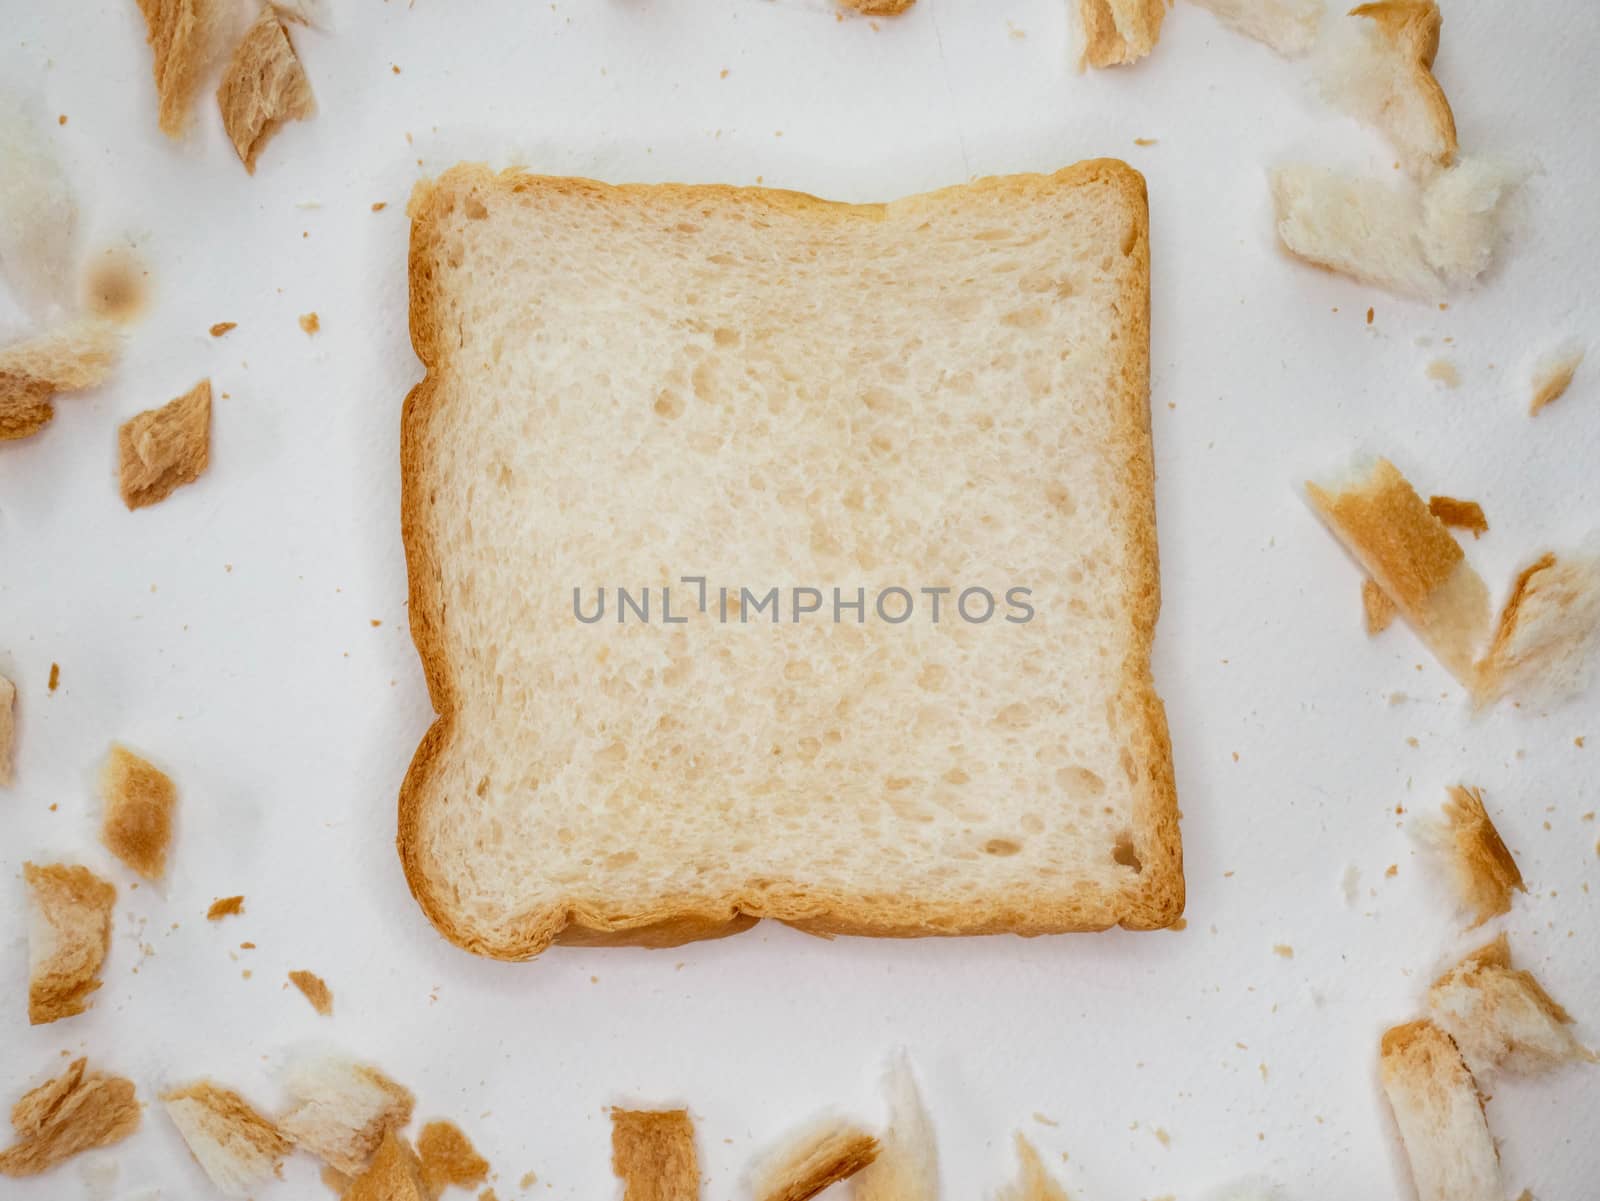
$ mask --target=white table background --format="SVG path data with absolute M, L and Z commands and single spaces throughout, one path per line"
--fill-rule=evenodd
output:
M 984 1197 L 1014 1170 L 1010 1133 L 1025 1129 L 1077 1199 L 1202 1198 L 1244 1179 L 1311 1201 L 1411 1195 L 1374 1064 L 1380 1030 L 1416 1014 L 1432 973 L 1495 929 L 1469 934 L 1404 825 L 1458 780 L 1480 785 L 1531 887 L 1504 922 L 1516 953 L 1600 1042 L 1599 831 L 1600 706 L 1594 693 L 1551 714 L 1502 710 L 1480 718 L 1403 627 L 1371 642 L 1361 633 L 1357 574 L 1301 502 L 1296 482 L 1362 451 L 1388 453 L 1422 489 L 1480 499 L 1494 529 L 1467 549 L 1497 595 L 1540 548 L 1574 546 L 1600 506 L 1600 356 L 1537 422 L 1525 417 L 1528 357 L 1566 335 L 1594 338 L 1600 9 L 1571 2 L 1449 4 L 1438 66 L 1467 148 L 1534 168 L 1501 266 L 1443 313 L 1304 267 L 1276 249 L 1264 170 L 1296 156 L 1389 168 L 1385 147 L 1314 99 L 1307 74 L 1180 1 L 1153 57 L 1131 70 L 1074 74 L 1064 0 L 924 0 L 898 21 L 835 20 L 829 0 L 335 1 L 332 32 L 294 31 L 320 110 L 267 145 L 252 179 L 235 160 L 208 92 L 188 143 L 159 137 L 143 24 L 133 0 L 57 4 L 0 0 L 0 76 L 38 106 L 82 200 L 85 253 L 131 244 L 150 271 L 151 305 L 106 387 L 64 400 L 42 436 L 0 448 L 0 670 L 19 685 L 19 781 L 0 801 L 0 1088 L 5 1104 L 72 1053 L 135 1078 L 142 1094 L 207 1073 L 272 1107 L 285 1057 L 322 1048 L 368 1057 L 416 1090 L 420 1116 L 456 1118 L 494 1164 L 503 1201 L 535 1170 L 534 1197 L 593 1199 L 610 1191 L 608 1103 L 688 1103 L 697 1120 L 708 1201 L 739 1198 L 755 1152 L 823 1106 L 879 1117 L 878 1075 L 892 1047 L 910 1050 L 939 1134 L 946 1197 Z M 406 198 L 413 181 L 466 157 L 610 179 L 764 182 L 859 201 L 1104 155 L 1123 157 L 1147 174 L 1153 225 L 1153 412 L 1164 600 L 1154 671 L 1171 719 L 1187 865 L 1186 931 L 898 942 L 815 939 L 776 926 L 675 951 L 557 950 L 521 966 L 474 959 L 438 938 L 409 897 L 392 847 L 396 788 L 431 713 L 407 629 L 396 466 L 401 401 L 420 371 L 406 336 Z M 82 860 L 119 883 L 115 939 L 92 1011 L 49 1027 L 26 1026 L 23 859 Z M 1577 1069 L 1544 1079 L 1497 1081 L 1489 1109 L 1512 1195 L 1583 1201 L 1600 1175 L 1600 1074 Z M 98 846 L 95 775 L 109 742 L 120 739 L 171 770 L 181 790 L 181 829 L 165 888 L 142 887 Z M 210 376 L 217 391 L 209 474 L 156 508 L 129 514 L 115 495 L 115 426 Z M 120 1160 L 120 1191 L 160 1184 L 163 1198 L 211 1195 L 166 1118 L 153 1108 L 139 1137 L 97 1157 Z M 88 1187 L 71 1164 L 48 1178 L 0 1184 L 5 1198 L 76 1198 Z M 295 967 L 320 972 L 337 995 L 331 1021 L 282 984 Z M 323 1195 L 304 1156 L 262 1198 Z M 244 917 L 206 923 L 213 897 L 246 894 Z M 1460 370 L 1455 390 L 1424 377 L 1439 356 Z M 323 332 L 307 338 L 295 317 L 315 309 Z M 1340 886 L 1350 865 L 1361 873 L 1353 907 Z

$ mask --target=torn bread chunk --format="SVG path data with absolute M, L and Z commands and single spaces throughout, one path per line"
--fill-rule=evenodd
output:
M 1344 22 L 1331 23 L 1318 64 L 1318 78 L 1326 100 L 1383 133 L 1400 154 L 1404 164 L 1415 176 L 1424 177 L 1454 161 L 1457 150 L 1457 135 L 1452 110 L 1432 70 L 1439 43 L 1441 15 L 1433 0 L 1382 0 L 1353 8 Z
M 160 408 L 140 413 L 119 427 L 119 485 L 122 498 L 129 511 L 158 503 L 179 487 L 197 480 L 208 466 L 211 405 L 211 381 L 203 380 L 191 390 Z
M 235 49 L 217 94 L 225 129 L 247 171 L 253 174 L 260 149 L 284 121 L 305 119 L 314 112 L 314 104 L 308 80 L 283 25 L 271 7 L 264 9 Z
M 1077 0 L 1083 38 L 1080 65 L 1101 68 L 1131 63 L 1148 55 L 1153 49 L 1159 37 L 1169 0 Z
M 288 973 L 288 979 L 304 996 L 318 1014 L 322 1016 L 331 1016 L 333 1011 L 333 995 L 324 981 L 314 973 L 304 970 L 295 970 Z
M 1475 540 L 1490 528 L 1483 510 L 1478 502 L 1433 494 L 1429 499 L 1428 508 L 1430 513 L 1448 527 L 1466 529 L 1471 531 Z
M 0 348 L 0 441 L 20 439 L 38 432 L 54 418 L 52 399 L 58 394 L 90 388 L 105 380 L 115 362 L 120 345 L 120 336 L 108 322 L 86 318 Z
M 1529 408 L 1529 416 L 1536 416 L 1547 406 L 1565 395 L 1585 356 L 1585 351 L 1581 348 L 1564 346 L 1542 356 L 1534 368 L 1532 375 Z
M 14 708 L 16 691 L 11 681 L 0 675 L 0 787 L 8 787 L 13 783 L 14 769 L 14 748 L 15 726 Z
M 1422 224 L 1418 236 L 1424 256 L 1448 289 L 1459 291 L 1488 270 L 1501 240 L 1505 202 L 1523 178 L 1524 172 L 1493 160 L 1468 156 L 1434 178 L 1422 192 Z
M 614 1174 L 624 1182 L 624 1201 L 697 1201 L 700 1194 L 700 1178 L 693 1123 L 686 1110 L 646 1111 L 627 1110 L 619 1107 L 612 1109 L 612 1166 Z
M 1397 1123 L 1419 1201 L 1505 1201 L 1498 1155 L 1490 1135 L 1476 1082 L 1450 1037 L 1430 1021 L 1422 1020 L 1389 1029 L 1381 1041 L 1381 1082 Z
M 238 1093 L 205 1080 L 161 1094 L 163 1105 L 197 1161 L 219 1191 L 230 1197 L 245 1198 L 274 1176 L 284 1157 L 292 1150 L 292 1144 L 272 1121 L 260 1114 Z
M 1488 815 L 1479 789 L 1456 785 L 1448 787 L 1448 798 L 1442 808 L 1444 822 L 1426 821 L 1417 827 L 1422 839 L 1444 855 L 1461 904 L 1474 915 L 1473 928 L 1510 910 L 1512 891 L 1528 891 L 1515 860 Z
M 0 1151 L 0 1175 L 18 1177 L 37 1175 L 78 1153 L 120 1142 L 140 1128 L 141 1112 L 132 1081 L 88 1070 L 86 1058 L 78 1058 L 61 1074 L 26 1093 L 12 1108 L 11 1120 L 16 1136 L 12 1145 Z
M 813 1123 L 800 1131 L 767 1156 L 751 1179 L 755 1201 L 806 1201 L 830 1186 L 853 1175 L 867 1166 L 877 1157 L 879 1146 L 877 1138 L 851 1121 L 835 1118 Z
M 1376 582 L 1369 577 L 1362 581 L 1362 599 L 1366 633 L 1370 636 L 1375 636 L 1381 633 L 1391 625 L 1397 612 L 1393 602 Z
M 70 288 L 76 256 L 77 206 L 73 191 L 53 151 L 41 132 L 42 120 L 8 93 L 0 92 L 0 190 L 0 274 L 20 304 L 37 317 L 45 319 L 70 305 Z
M 1019 1132 L 1014 1137 L 1020 1168 L 1018 1177 L 998 1193 L 995 1201 L 1070 1201 L 1066 1190 L 1048 1172 L 1031 1142 Z
M 1586 691 L 1600 655 L 1600 551 L 1562 555 L 1546 554 L 1519 573 L 1497 622 L 1489 650 L 1476 667 L 1475 700 L 1481 707 L 1508 696 L 1531 703 L 1554 704 Z
M 880 1151 L 875 1161 L 852 1179 L 853 1201 L 937 1201 L 940 1193 L 936 1142 L 931 1121 L 922 1101 L 909 1061 L 904 1054 L 897 1054 L 891 1063 L 884 1085 L 889 1111 L 888 1125 L 880 1140 Z
M 1293 59 L 1306 56 L 1315 45 L 1323 11 L 1322 0 L 1190 0 L 1214 13 L 1221 22 L 1243 35 L 1266 45 L 1284 57 Z
M 1595 1059 L 1572 1035 L 1568 1012 L 1551 998 L 1530 971 L 1512 968 L 1508 937 L 1502 933 L 1496 940 L 1467 955 L 1434 983 L 1427 996 L 1432 1019 L 1453 1038 L 1474 1075 L 1481 1079 L 1497 1069 L 1516 1074 L 1538 1074 L 1574 1061 Z
M 368 1166 L 352 1180 L 343 1195 L 343 1201 L 435 1201 L 429 1195 L 422 1174 L 422 1166 L 416 1153 L 404 1139 L 391 1129 L 385 1132 Z
M 294 1143 L 345 1175 L 354 1176 L 364 1171 L 389 1130 L 402 1128 L 410 1121 L 414 1105 L 412 1093 L 375 1068 L 342 1059 L 325 1059 L 293 1065 L 283 1081 L 295 1103 L 278 1125 Z
M 137 0 L 147 24 L 147 40 L 154 54 L 154 73 L 159 105 L 158 127 L 169 137 L 180 138 L 188 128 L 193 101 L 204 79 L 206 70 L 218 55 L 228 31 L 230 10 L 227 0 Z
M 422 1179 L 430 1197 L 438 1198 L 448 1185 L 470 1190 L 487 1180 L 490 1165 L 476 1150 L 469 1139 L 454 1123 L 447 1121 L 433 1121 L 426 1124 L 418 1137 L 416 1150 L 420 1159 Z
M 109 945 L 112 910 L 116 899 L 116 888 L 85 867 L 60 864 L 38 866 L 30 862 L 23 867 L 31 908 L 29 931 L 29 1024 L 44 1024 L 84 1012 L 88 995 L 100 987 L 99 973 Z
M 1461 681 L 1472 682 L 1474 657 L 1488 635 L 1490 606 L 1486 587 L 1449 532 L 1392 463 L 1380 457 L 1370 468 L 1343 482 L 1325 487 L 1307 482 L 1307 492 L 1316 511 L 1356 561 L 1378 585 L 1440 662 Z
M 101 833 L 103 844 L 136 873 L 151 881 L 162 879 L 172 838 L 176 791 L 171 779 L 148 761 L 114 743 L 100 775 L 100 791 L 104 807 Z

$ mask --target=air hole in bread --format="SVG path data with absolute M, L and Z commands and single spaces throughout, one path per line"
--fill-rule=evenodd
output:
M 476 788 L 476 795 L 480 798 L 485 796 L 489 787 L 489 777 L 485 775 L 480 778 Z
M 1056 774 L 1057 781 L 1066 793 L 1069 799 L 1076 800 L 1089 799 L 1103 795 L 1105 788 L 1104 780 L 1096 773 L 1080 766 L 1072 766 L 1059 769 Z
M 739 340 L 739 332 L 727 327 L 718 327 L 713 330 L 713 343 L 720 347 L 730 347 L 736 345 Z
M 1076 510 L 1076 505 L 1067 489 L 1058 483 L 1052 483 L 1046 487 L 1045 493 L 1047 501 L 1053 509 L 1065 516 L 1071 516 Z M 1080 579 L 1081 573 L 1077 573 Z
M 928 664 L 918 673 L 917 682 L 919 687 L 928 691 L 940 691 L 948 681 L 948 671 L 944 666 L 937 664 Z
M 995 838 L 987 841 L 983 849 L 986 854 L 1001 857 L 1008 857 L 1019 853 L 1023 847 L 1017 842 L 1011 839 Z
M 1113 861 L 1122 866 L 1130 867 L 1137 873 L 1142 870 L 1142 863 L 1133 845 L 1131 834 L 1127 831 L 1123 831 L 1118 836 L 1113 848 L 1112 855 Z
M 971 780 L 968 773 L 959 767 L 955 767 L 943 774 L 943 780 L 950 784 L 959 786 L 967 783 Z
M 463 209 L 468 218 L 474 220 L 483 220 L 489 215 L 486 207 L 478 197 L 469 195 L 464 202 Z
M 1009 728 L 1019 729 L 1024 728 L 1030 724 L 1032 717 L 1030 706 L 1024 702 L 1013 702 L 1000 709 L 993 720 L 995 724 Z
M 657 415 L 673 421 L 683 413 L 685 406 L 681 396 L 669 389 L 663 389 L 658 395 L 653 406 L 654 410 Z

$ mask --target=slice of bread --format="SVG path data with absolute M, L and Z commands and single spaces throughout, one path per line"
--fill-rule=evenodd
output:
M 1322 0 L 1190 0 L 1196 4 L 1213 12 L 1222 22 L 1245 36 L 1261 42 L 1287 58 L 1299 58 L 1309 53 L 1316 41 L 1324 10 Z
M 1381 1041 L 1381 1081 L 1395 1118 L 1411 1170 L 1418 1201 L 1505 1201 L 1498 1155 L 1487 1126 L 1482 1099 L 1474 1079 L 1451 1038 L 1431 1021 L 1422 1020 L 1389 1029 Z
M 851 1178 L 852 1201 L 938 1201 L 941 1192 L 936 1139 L 932 1122 L 923 1102 L 908 1058 L 903 1052 L 894 1055 L 883 1083 L 888 1105 L 888 1123 L 880 1141 L 879 1153 L 872 1163 Z
M 1446 528 L 1392 463 L 1380 457 L 1365 469 L 1325 485 L 1308 482 L 1305 488 L 1315 510 L 1369 577 L 1374 580 L 1441 663 L 1459 679 L 1470 684 L 1474 677 L 1473 659 L 1488 636 L 1491 609 L 1486 587 Z
M 1453 162 L 1457 149 L 1457 136 L 1452 110 L 1432 70 L 1438 47 L 1442 17 L 1434 0 L 1379 0 L 1352 9 L 1347 20 L 1332 24 L 1317 65 L 1322 90 L 1328 101 L 1380 130 L 1401 155 L 1404 166 L 1422 178 Z
M 1077 0 L 1083 40 L 1080 65 L 1101 68 L 1132 63 L 1148 55 L 1157 42 L 1170 0 Z
M 1569 1062 L 1595 1059 L 1573 1037 L 1569 1013 L 1549 996 L 1530 971 L 1513 968 L 1508 938 L 1503 932 L 1497 939 L 1466 956 L 1432 985 L 1427 998 L 1433 1020 L 1453 1038 L 1476 1078 L 1497 1070 L 1526 1075 L 1548 1071 Z
M 1170 926 L 1184 904 L 1177 813 L 1164 713 L 1149 676 L 1149 649 L 1159 605 L 1148 406 L 1148 241 L 1143 179 L 1122 163 L 1097 160 L 1047 176 L 1003 177 L 883 205 L 845 205 L 755 188 L 612 185 L 457 167 L 412 198 L 412 339 L 428 373 L 407 400 L 402 433 L 402 513 L 413 632 L 439 718 L 418 748 L 400 795 L 398 847 L 413 894 L 444 935 L 478 953 L 526 959 L 555 941 L 667 944 L 731 933 L 767 916 L 816 931 L 900 936 Z M 590 624 L 597 588 L 652 604 L 653 623 L 620 606 Z
M 78 1153 L 120 1142 L 139 1129 L 141 1110 L 132 1081 L 87 1069 L 87 1060 L 79 1057 L 62 1074 L 35 1087 L 16 1102 L 10 1113 L 17 1141 L 0 1152 L 0 1175 L 12 1177 L 37 1176 Z
M 830 1186 L 850 1177 L 873 1162 L 880 1149 L 875 1136 L 848 1120 L 833 1118 L 810 1124 L 769 1154 L 752 1177 L 752 1192 L 757 1201 L 806 1201 Z
M 164 1092 L 160 1099 L 194 1157 L 220 1193 L 228 1197 L 247 1198 L 272 1177 L 293 1146 L 273 1122 L 258 1112 L 239 1093 L 206 1080 Z
M 612 1108 L 612 1166 L 614 1174 L 623 1181 L 623 1201 L 698 1201 L 700 1194 L 700 1177 L 693 1122 L 686 1110 L 642 1111 Z
M 39 866 L 29 862 L 23 868 L 30 904 L 29 939 L 29 1024 L 44 1024 L 81 1013 L 88 1007 L 87 996 L 101 986 L 99 973 L 110 943 L 111 916 L 117 889 L 84 866 L 57 864 Z
M 414 1106 L 413 1094 L 374 1067 L 340 1059 L 331 1058 L 294 1063 L 286 1074 L 284 1083 L 295 1104 L 277 1123 L 284 1134 L 298 1146 L 349 1177 L 362 1173 L 377 1152 L 387 1132 L 404 1127 L 410 1121 Z

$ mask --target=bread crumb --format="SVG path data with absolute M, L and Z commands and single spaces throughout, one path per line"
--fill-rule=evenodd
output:
M 215 323 L 209 327 L 209 332 L 212 337 L 220 337 L 237 327 L 237 323 L 229 321 Z
M 1549 404 L 1561 398 L 1567 391 L 1585 356 L 1585 351 L 1580 349 L 1573 351 L 1558 352 L 1542 361 L 1535 369 L 1532 382 L 1532 392 L 1529 408 L 1529 416 L 1536 416 Z
M 0 675 L 0 787 L 9 787 L 13 780 L 14 706 L 15 688 L 10 680 Z
M 1374 323 L 1375 313 L 1375 309 L 1370 306 L 1366 312 L 1366 324 L 1370 326 Z
M 1381 633 L 1391 625 L 1397 612 L 1396 608 L 1385 592 L 1369 577 L 1362 581 L 1362 600 L 1366 633 L 1371 637 Z
M 1488 816 L 1478 789 L 1461 786 L 1450 786 L 1443 812 L 1447 823 L 1443 829 L 1424 827 L 1424 831 L 1449 854 L 1454 882 L 1462 903 L 1474 914 L 1473 928 L 1510 910 L 1512 890 L 1527 891 L 1517 864 Z
M 318 314 L 314 311 L 300 315 L 298 320 L 301 328 L 307 335 L 314 335 L 320 331 L 320 320 Z
M 387 205 L 385 201 L 380 201 L 371 203 L 371 212 L 379 212 L 385 209 Z
M 1447 389 L 1454 389 L 1459 386 L 1460 378 L 1458 370 L 1449 360 L 1435 359 L 1429 363 L 1425 370 L 1425 375 L 1430 379 L 1443 384 Z
M 1475 540 L 1490 528 L 1482 508 L 1478 502 L 1458 499 L 1446 496 L 1435 495 L 1430 497 L 1428 504 L 1429 511 L 1448 527 L 1470 529 Z
M 1398 874 L 1398 864 L 1391 864 L 1386 869 L 1384 874 L 1386 878 L 1395 878 Z
M 229 897 L 217 899 L 210 906 L 206 915 L 207 920 L 217 921 L 226 916 L 242 914 L 243 910 L 244 895 L 238 895 Z
M 179 487 L 196 481 L 207 468 L 209 460 L 209 433 L 212 401 L 210 380 L 206 378 L 187 393 L 159 408 L 145 411 L 119 426 L 119 487 L 123 501 L 130 511 L 159 503 Z
M 1274 954 L 1285 959 L 1293 959 L 1295 954 L 1292 946 L 1287 944 L 1276 944 L 1273 948 Z
M 288 979 L 306 998 L 320 1016 L 331 1016 L 333 1009 L 333 996 L 326 984 L 319 976 L 307 970 L 296 970 L 288 972 Z
M 536 1173 L 532 1171 L 528 1171 L 519 1179 L 519 1189 L 524 1190 L 528 1189 L 537 1182 L 537 1177 Z
M 1134 144 L 1138 146 L 1145 147 L 1153 146 L 1158 144 L 1158 140 L 1154 138 L 1141 138 L 1134 138 Z
M 424 1126 L 417 1141 L 417 1151 L 420 1157 L 422 1178 L 430 1196 L 437 1197 L 448 1184 L 468 1189 L 484 1182 L 490 1166 L 476 1151 L 467 1136 L 450 1121 L 431 1121 Z
M 102 843 L 130 868 L 147 880 L 160 880 L 165 874 L 166 859 L 172 837 L 173 816 L 177 798 L 172 780 L 152 764 L 118 744 L 113 744 L 100 776 L 100 792 L 104 807 L 101 830 Z
M 87 1070 L 87 1059 L 79 1057 L 62 1074 L 25 1093 L 13 1106 L 10 1114 L 17 1141 L 0 1152 L 0 1176 L 25 1177 L 40 1174 L 78 1153 L 118 1143 L 139 1129 L 142 1114 L 131 1080 Z
M 50 668 L 48 679 L 47 688 L 49 692 L 53 693 L 58 690 L 60 679 L 60 668 L 58 663 L 52 661 Z
M 32 913 L 29 937 L 29 1022 L 37 1026 L 81 1013 L 88 1008 L 87 996 L 102 986 L 99 975 L 110 941 L 112 911 L 116 897 L 116 888 L 83 866 L 56 864 L 40 866 L 25 861 L 23 871 Z
M 270 6 L 266 6 L 234 51 L 217 94 L 224 127 L 248 173 L 253 173 L 260 149 L 285 120 L 300 120 L 313 114 L 314 104 L 309 84 L 284 27 Z

